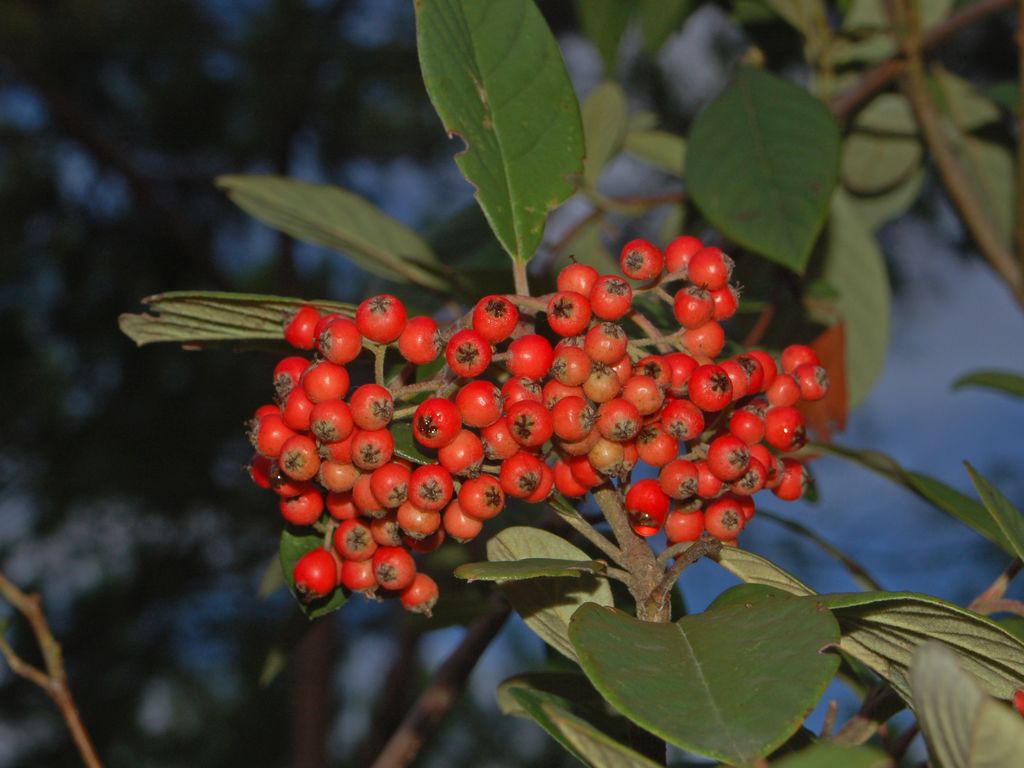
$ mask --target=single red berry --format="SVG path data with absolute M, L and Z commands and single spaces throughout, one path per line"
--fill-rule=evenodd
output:
M 642 422 L 641 416 L 635 405 L 623 398 L 615 398 L 604 403 L 598 408 L 596 424 L 596 428 L 604 438 L 618 442 L 626 442 L 636 437 Z
M 315 343 L 314 335 L 315 329 L 320 319 L 320 313 L 312 306 L 305 305 L 298 308 L 287 320 L 284 325 L 284 338 L 291 345 L 300 349 L 309 350 L 313 348 Z
M 672 544 L 699 540 L 704 530 L 704 513 L 700 511 L 686 512 L 678 510 L 671 512 L 667 517 L 664 528 L 667 541 Z
M 728 285 L 720 289 L 710 292 L 714 308 L 713 313 L 713 319 L 720 322 L 727 320 L 734 316 L 738 310 L 740 298 L 738 289 Z
M 746 497 L 752 495 L 763 488 L 767 479 L 767 469 L 758 459 L 751 457 L 745 472 L 742 476 L 732 482 L 731 486 L 734 493 L 739 496 Z
M 554 479 L 554 484 L 557 491 L 563 495 L 572 498 L 579 498 L 585 496 L 588 491 L 588 487 L 580 483 L 574 476 L 568 464 L 565 461 L 559 460 L 554 463 L 552 470 Z
M 804 419 L 801 413 L 793 407 L 780 406 L 771 408 L 765 416 L 765 440 L 770 446 L 784 453 L 798 450 L 806 441 L 806 433 Z
M 441 512 L 434 510 L 425 510 L 408 501 L 402 504 L 398 509 L 396 517 L 396 522 L 401 532 L 406 536 L 415 540 L 421 540 L 432 535 L 439 530 L 442 522 Z M 401 543 L 401 538 L 393 545 L 396 546 Z
M 501 488 L 507 496 L 525 499 L 539 489 L 543 479 L 543 471 L 546 467 L 541 460 L 529 452 L 521 450 L 513 456 L 502 463 L 499 476 Z
M 284 424 L 297 432 L 307 432 L 310 428 L 311 417 L 314 404 L 308 397 L 302 388 L 298 387 L 292 390 L 283 401 L 281 411 Z
M 340 572 L 340 585 L 351 592 L 366 592 L 373 591 L 377 585 L 372 560 L 368 559 L 361 561 L 343 561 Z
M 683 399 L 670 401 L 665 407 L 661 416 L 661 427 L 670 435 L 677 440 L 688 441 L 694 439 L 704 431 L 705 421 L 702 410 L 689 400 Z
M 317 347 L 324 358 L 336 364 L 344 365 L 356 359 L 362 350 L 363 337 L 353 320 L 342 317 L 337 317 L 325 325 L 318 336 Z
M 509 357 L 507 366 L 512 375 L 532 379 L 539 380 L 547 376 L 551 368 L 554 357 L 554 352 L 549 342 L 544 337 L 534 334 L 529 334 L 520 337 L 512 342 L 508 347 Z
M 401 355 L 409 362 L 418 365 L 424 365 L 436 359 L 441 349 L 437 323 L 429 316 L 418 316 L 409 319 L 398 339 L 398 348 Z
M 463 483 L 458 494 L 458 502 L 464 513 L 480 520 L 488 520 L 499 514 L 505 506 L 505 495 L 498 479 L 491 475 L 483 474 Z
M 749 388 L 750 386 L 750 380 L 745 368 L 735 360 L 730 359 L 719 362 L 718 365 L 729 377 L 732 389 L 732 401 L 739 400 L 751 393 Z
M 417 572 L 411 584 L 404 588 L 400 594 L 400 601 L 403 607 L 408 611 L 431 617 L 431 612 L 439 597 L 439 591 L 436 582 L 425 573 Z
M 543 399 L 543 388 L 537 380 L 514 375 L 508 379 L 501 388 L 501 402 L 505 409 L 518 402 L 525 400 L 530 400 L 540 403 Z
M 434 532 L 419 539 L 406 535 L 403 536 L 403 545 L 414 552 L 421 553 L 427 553 L 432 552 L 439 548 L 446 538 L 446 533 L 443 527 L 439 523 L 437 528 Z M 436 513 L 439 522 L 441 518 L 440 513 Z
M 664 264 L 664 257 L 660 249 L 645 239 L 635 239 L 628 242 L 623 246 L 620 256 L 620 265 L 623 273 L 628 277 L 635 280 L 649 280 L 660 275 Z
M 388 512 L 373 493 L 372 488 L 372 473 L 360 474 L 351 491 L 352 501 L 363 517 L 376 518 L 385 516 Z
M 776 378 L 778 371 L 775 361 L 768 353 L 761 350 L 750 350 L 745 356 L 755 359 L 762 367 L 763 377 L 756 390 L 763 393 L 769 388 Z
M 763 365 L 759 358 L 751 354 L 743 354 L 732 359 L 743 369 L 747 376 L 747 394 L 754 394 L 762 392 L 764 388 L 765 372 Z
M 716 412 L 725 408 L 732 400 L 732 386 L 730 378 L 720 366 L 714 364 L 700 365 L 691 373 L 688 383 L 688 397 L 698 408 L 708 412 Z
M 390 343 L 398 339 L 406 325 L 406 311 L 403 303 L 397 297 L 387 294 L 382 294 L 365 300 L 358 306 L 355 317 L 356 326 L 361 334 L 372 341 L 382 344 Z
M 700 498 L 709 499 L 716 497 L 721 492 L 723 485 L 723 481 L 713 473 L 708 465 L 708 461 L 700 460 L 694 463 L 697 471 L 697 494 Z
M 356 425 L 362 430 L 379 430 L 389 425 L 393 417 L 394 411 L 394 403 L 392 395 L 386 387 L 373 383 L 367 383 L 357 388 L 352 394 L 349 401 L 352 417 Z
M 586 333 L 583 350 L 593 361 L 613 365 L 626 357 L 628 338 L 623 330 L 619 325 L 609 322 L 604 322 L 594 326 Z
M 493 383 L 483 380 L 475 380 L 465 384 L 457 393 L 455 399 L 455 404 L 460 414 L 463 424 L 470 427 L 479 428 L 488 426 L 496 421 L 501 416 L 502 408 L 502 399 L 500 391 Z
M 493 424 L 481 429 L 480 433 L 484 448 L 486 457 L 493 461 L 503 461 L 512 457 L 520 450 L 521 446 L 513 436 L 507 419 L 503 416 Z
M 527 503 L 534 504 L 540 503 L 548 499 L 554 489 L 554 476 L 550 467 L 545 463 L 541 462 L 539 467 L 540 477 L 537 487 L 533 492 L 524 499 Z
M 492 356 L 492 348 L 486 339 L 475 330 L 463 329 L 455 334 L 448 342 L 446 346 L 446 360 L 449 368 L 459 376 L 468 378 L 477 376 L 483 373 L 490 364 Z
M 619 395 L 622 390 L 622 384 L 613 368 L 604 363 L 595 362 L 592 367 L 591 374 L 583 384 L 584 395 L 595 403 L 603 403 Z
M 593 430 L 580 440 L 572 441 L 555 437 L 556 447 L 561 454 L 568 456 L 582 456 L 588 454 L 596 446 L 598 442 L 604 439 L 597 430 Z
M 272 403 L 268 403 L 260 406 L 255 410 L 253 417 L 253 421 L 257 423 L 261 419 L 265 416 L 273 414 L 280 415 L 280 409 L 279 405 Z
M 729 420 L 729 432 L 737 437 L 749 446 L 758 443 L 763 439 L 765 427 L 763 418 L 751 410 L 744 408 L 733 413 Z
M 349 385 L 349 376 L 345 368 L 328 361 L 320 361 L 309 367 L 302 376 L 302 387 L 311 401 L 316 403 L 343 398 L 348 391 Z
M 328 460 L 321 461 L 316 480 L 326 490 L 332 492 L 346 492 L 352 489 L 362 473 L 353 463 L 341 463 Z
M 705 510 L 704 519 L 705 528 L 709 534 L 719 539 L 728 540 L 734 540 L 744 527 L 746 520 L 741 505 L 732 497 L 727 496 L 709 503 Z
M 1023 716 L 1024 716 L 1024 689 L 1016 689 L 1013 695 L 1012 703 L 1017 712 Z
M 518 310 L 513 303 L 503 296 L 495 295 L 489 295 L 479 300 L 474 309 L 472 317 L 472 328 L 491 344 L 497 344 L 509 337 L 514 330 L 518 322 L 519 314 Z
M 311 485 L 300 494 L 279 500 L 279 509 L 285 521 L 293 525 L 303 526 L 311 525 L 319 519 L 324 507 L 323 494 Z
M 366 560 L 372 557 L 379 546 L 373 536 L 370 523 L 360 518 L 350 518 L 340 522 L 333 532 L 333 544 L 335 549 L 342 558 L 355 561 Z
M 401 546 L 403 533 L 402 529 L 398 521 L 396 511 L 389 511 L 386 515 L 373 519 L 370 523 L 371 534 L 379 547 L 394 546 Z
M 294 435 L 282 445 L 281 453 L 278 459 L 278 464 L 285 473 L 294 480 L 309 480 L 315 477 L 320 465 L 320 459 L 316 444 L 312 439 L 304 435 Z
M 329 442 L 321 442 L 319 445 L 319 450 L 322 460 L 326 460 L 335 461 L 341 463 L 352 463 L 352 450 L 351 445 L 355 429 L 353 428 L 352 432 L 345 438 L 337 441 Z
M 712 291 L 718 290 L 725 287 L 731 277 L 733 266 L 732 259 L 719 249 L 714 247 L 706 247 L 692 255 L 687 265 L 687 275 L 690 282 Z
M 324 330 L 332 323 L 336 320 L 344 319 L 344 316 L 336 312 L 322 314 L 314 329 L 314 341 L 318 346 L 320 337 Z
M 250 422 L 249 437 L 251 444 L 260 455 L 271 459 L 276 458 L 280 455 L 281 449 L 287 440 L 296 435 L 296 431 L 285 424 L 282 416 L 279 412 L 266 415 L 256 421 Z
M 585 330 L 589 324 L 592 314 L 589 302 L 586 297 L 576 292 L 568 291 L 553 294 L 549 300 L 547 307 L 547 320 L 550 327 L 559 336 L 568 337 L 575 336 Z
M 412 420 L 413 433 L 416 440 L 426 447 L 431 448 L 440 448 L 452 441 L 461 430 L 462 422 L 457 408 L 453 402 L 443 398 L 433 397 L 426 400 L 417 407 Z
M 608 321 L 614 321 L 623 317 L 630 311 L 632 304 L 632 289 L 626 281 L 614 275 L 606 275 L 598 278 L 593 285 L 589 298 L 593 315 L 600 319 Z
M 698 486 L 698 468 L 693 462 L 680 458 L 672 461 L 663 467 L 659 474 L 659 482 L 664 492 L 673 499 L 684 500 L 696 495 Z
M 552 425 L 553 433 L 563 440 L 572 441 L 577 441 L 581 440 L 591 433 L 596 417 L 596 411 L 593 406 L 581 397 L 567 397 L 558 401 L 551 409 Z
M 773 406 L 785 407 L 794 405 L 800 400 L 801 394 L 800 385 L 792 375 L 785 373 L 776 375 L 771 385 L 766 388 L 766 395 L 769 403 Z
M 577 346 L 559 343 L 554 350 L 554 356 L 552 364 L 551 373 L 557 381 L 568 386 L 581 386 L 589 376 L 592 368 L 592 362 L 590 358 L 582 348 Z
M 685 393 L 687 383 L 693 371 L 698 367 L 699 363 L 692 356 L 679 352 L 667 354 L 664 358 L 670 372 L 669 393 L 676 397 L 682 397 Z
M 783 372 L 791 374 L 802 364 L 821 365 L 820 360 L 816 352 L 810 346 L 799 344 L 795 344 L 786 347 L 781 354 L 781 366 Z
M 322 443 L 333 443 L 344 439 L 350 435 L 354 427 L 354 420 L 348 404 L 341 400 L 329 400 L 315 404 L 311 412 L 310 423 L 310 432 Z
M 715 307 L 711 293 L 702 287 L 695 285 L 690 285 L 680 289 L 675 295 L 673 306 L 674 315 L 678 323 L 687 329 L 698 328 L 713 319 Z
M 698 327 L 689 329 L 683 333 L 682 340 L 684 345 L 692 354 L 714 359 L 719 355 L 724 347 L 725 339 L 724 329 L 717 321 L 711 320 Z
M 765 469 L 765 489 L 774 489 L 781 481 L 785 466 L 783 460 L 772 453 L 762 442 L 751 446 L 751 456 L 752 460 L 757 460 Z
M 600 438 L 587 454 L 587 458 L 595 470 L 601 474 L 610 477 L 617 477 L 623 475 L 626 470 L 625 448 L 622 443 Z
M 780 499 L 788 501 L 795 501 L 803 496 L 811 484 L 811 478 L 805 466 L 801 463 L 793 459 L 786 458 L 782 459 L 784 467 L 779 484 L 771 490 Z
M 251 459 L 246 469 L 250 477 L 254 484 L 261 488 L 269 490 L 271 488 L 270 475 L 271 459 L 256 453 Z
M 734 497 L 741 509 L 745 521 L 749 521 L 756 513 L 756 506 L 754 501 L 750 495 L 738 495 Z
M 562 269 L 557 278 L 557 291 L 574 291 L 584 296 L 589 296 L 595 283 L 599 276 L 597 270 L 587 264 L 573 263 Z
M 273 384 L 277 400 L 281 402 L 295 388 L 301 385 L 302 376 L 310 365 L 310 361 L 304 357 L 298 356 L 288 356 L 279 361 L 273 371 Z
M 402 547 L 379 547 L 373 556 L 374 573 L 379 586 L 389 590 L 401 590 L 407 587 L 413 582 L 416 572 L 415 563 L 410 553 Z
M 322 548 L 317 548 L 306 553 L 297 561 L 292 575 L 296 591 L 303 602 L 309 602 L 323 598 L 333 592 L 338 583 L 338 563 L 332 554 Z
M 270 466 L 268 472 L 268 477 L 272 491 L 281 498 L 292 498 L 303 494 L 314 487 L 310 481 L 301 481 L 290 478 L 281 468 L 277 462 L 273 462 Z
M 689 262 L 693 255 L 704 247 L 700 240 L 691 236 L 679 236 L 669 243 L 665 250 L 665 269 L 670 274 L 682 272 L 687 268 Z
M 819 365 L 808 363 L 802 363 L 792 373 L 793 378 L 797 381 L 802 399 L 809 401 L 815 401 L 824 398 L 828 391 L 829 381 L 825 369 Z
M 353 519 L 358 516 L 359 511 L 353 501 L 351 492 L 329 492 L 326 496 L 325 505 L 331 517 L 339 521 Z
M 506 410 L 506 416 L 513 438 L 522 446 L 533 448 L 539 447 L 549 440 L 553 433 L 553 418 L 551 412 L 542 404 L 527 399 L 514 404 Z
M 581 485 L 589 489 L 604 482 L 604 479 L 596 470 L 585 455 L 577 455 L 565 457 L 565 463 L 570 470 L 574 479 Z
M 648 424 L 641 428 L 636 441 L 637 450 L 640 460 L 653 467 L 662 467 L 675 459 L 679 452 L 679 442 L 657 424 Z
M 717 477 L 725 482 L 731 482 L 741 477 L 746 471 L 750 461 L 750 455 L 749 448 L 745 442 L 730 433 L 716 437 L 710 444 L 708 450 L 707 462 L 709 468 Z
M 649 416 L 659 411 L 665 402 L 664 393 L 656 380 L 650 376 L 641 374 L 632 376 L 623 387 L 622 397 L 636 407 L 640 415 Z
M 389 509 L 395 509 L 408 498 L 408 489 L 412 471 L 402 463 L 390 462 L 373 471 L 371 475 L 371 491 L 383 507 Z
M 665 356 L 657 355 L 648 355 L 636 361 L 630 377 L 641 376 L 651 377 L 659 387 L 666 388 L 671 385 L 672 375 L 672 370 Z
M 394 440 L 390 431 L 386 429 L 376 430 L 356 430 L 352 442 L 352 455 L 353 464 L 365 471 L 370 471 L 378 468 L 391 461 L 394 451 Z
M 461 543 L 465 543 L 475 538 L 481 532 L 483 525 L 482 521 L 466 514 L 462 509 L 457 500 L 452 500 L 444 511 L 442 519 L 444 530 L 453 538 Z
M 627 512 L 632 528 L 637 534 L 645 537 L 654 535 L 662 528 L 668 515 L 670 506 L 670 500 L 655 479 L 643 479 L 634 483 L 626 493 L 625 504 Z
M 484 457 L 484 449 L 480 438 L 472 431 L 464 429 L 457 434 L 453 440 L 438 450 L 438 459 L 441 465 L 453 475 L 473 477 L 479 473 Z
M 430 511 L 439 511 L 445 507 L 453 496 L 453 482 L 450 472 L 439 465 L 423 465 L 417 467 L 413 470 L 409 481 L 408 494 L 409 501 L 419 508 Z
M 570 397 L 581 397 L 584 395 L 582 386 L 568 386 L 561 383 L 553 378 L 544 384 L 542 392 L 542 403 L 544 407 L 550 410 L 561 400 Z

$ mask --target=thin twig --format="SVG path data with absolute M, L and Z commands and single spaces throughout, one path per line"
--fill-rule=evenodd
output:
M 429 685 L 421 694 L 372 764 L 371 768 L 403 768 L 413 762 L 442 719 L 454 706 L 473 668 L 502 628 L 510 612 L 510 606 L 503 599 L 494 608 L 471 623 L 459 644 L 437 669 Z
M 653 324 L 646 316 L 639 312 L 634 310 L 630 315 L 630 319 L 654 341 L 659 351 L 667 353 L 671 351 L 670 343 L 678 346 L 680 342 L 678 338 L 667 337 L 658 329 Z
M 665 604 L 674 585 L 684 570 L 704 556 L 715 556 L 721 549 L 721 543 L 717 538 L 705 537 L 695 542 L 677 557 L 672 567 L 667 571 L 651 594 L 650 601 L 656 605 L 661 605 Z
M 0 650 L 14 673 L 36 684 L 48 694 L 58 707 L 63 717 L 83 761 L 88 768 L 103 768 L 82 720 L 69 688 L 60 645 L 53 636 L 43 612 L 41 597 L 37 594 L 26 594 L 0 572 L 0 594 L 28 621 L 43 657 L 45 672 L 26 662 L 18 656 L 4 638 L 0 637 Z
M 832 698 L 828 703 L 819 737 L 822 740 L 828 739 L 831 735 L 836 721 L 838 710 L 838 701 Z
M 991 601 L 1003 598 L 1006 590 L 1010 582 L 1021 570 L 1023 564 L 1021 558 L 1014 558 L 1007 568 L 996 578 L 992 584 L 971 601 L 967 608 L 980 613 L 977 606 L 986 604 Z
M 980 614 L 989 615 L 997 613 L 1011 613 L 1020 616 L 1024 616 L 1024 600 L 1019 600 L 1003 598 L 979 602 L 972 603 L 972 610 Z
M 560 510 L 552 506 L 552 510 L 556 513 L 558 517 L 617 564 L 625 566 L 621 549 L 599 532 L 578 513 L 572 514 Z

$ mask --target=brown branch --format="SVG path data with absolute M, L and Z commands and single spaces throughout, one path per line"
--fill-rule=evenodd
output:
M 669 596 L 674 585 L 685 569 L 699 560 L 702 556 L 713 556 L 720 552 L 722 545 L 719 540 L 711 537 L 705 537 L 695 542 L 678 555 L 672 567 L 666 571 L 657 586 L 652 590 L 649 600 L 655 606 L 662 606 L 667 605 Z
M 43 612 L 41 597 L 37 594 L 26 594 L 0 572 L 0 594 L 29 622 L 44 661 L 45 672 L 21 659 L 0 635 L 0 650 L 14 673 L 36 684 L 48 694 L 58 707 L 83 761 L 88 768 L 103 768 L 73 699 L 68 683 L 60 645 L 53 636 Z
M 373 763 L 371 768 L 403 768 L 411 763 L 447 713 L 453 708 L 471 672 L 484 652 L 503 626 L 510 612 L 510 607 L 503 599 L 497 606 L 470 624 L 461 642 L 438 668 L 431 681 Z
M 908 62 L 901 56 L 896 56 L 878 64 L 867 71 L 856 84 L 832 101 L 829 107 L 838 121 L 845 122 L 864 104 L 876 94 L 895 82 L 906 70 Z M 996 13 L 1010 9 L 1013 5 L 1013 0 L 981 0 L 952 14 L 942 22 L 934 26 L 921 40 L 921 51 L 933 51 L 956 33 Z

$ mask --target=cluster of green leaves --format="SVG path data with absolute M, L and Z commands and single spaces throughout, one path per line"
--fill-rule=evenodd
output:
M 543 251 L 555 265 L 572 254 L 607 270 L 613 262 L 602 236 L 660 211 L 665 238 L 679 234 L 682 224 L 732 243 L 756 306 L 781 305 L 809 323 L 843 326 L 840 360 L 848 406 L 863 400 L 882 366 L 888 335 L 890 285 L 874 231 L 910 207 L 921 191 L 925 153 L 917 121 L 907 99 L 898 93 L 877 94 L 843 127 L 828 105 L 873 65 L 894 55 L 890 25 L 879 0 L 850 0 L 838 28 L 829 25 L 824 1 L 736 3 L 737 22 L 754 26 L 768 19 L 790 25 L 804 41 L 804 62 L 813 74 L 813 93 L 759 67 L 739 67 L 729 87 L 699 113 L 687 137 L 663 129 L 650 113 L 630 113 L 624 88 L 609 78 L 579 105 L 554 37 L 532 0 L 434 0 L 416 4 L 418 51 L 424 82 L 445 129 L 464 144 L 456 159 L 497 242 L 518 266 Z M 1024 727 L 994 703 L 1024 684 L 1024 646 L 1018 625 L 1006 625 L 930 596 L 876 591 L 820 596 L 793 576 L 753 553 L 725 548 L 715 560 L 746 583 L 725 593 L 705 612 L 664 624 L 643 623 L 618 610 L 603 563 L 562 538 L 536 528 L 512 527 L 490 539 L 487 562 L 462 565 L 455 574 L 462 579 L 498 582 L 527 625 L 580 671 L 522 675 L 506 682 L 498 693 L 503 711 L 533 719 L 581 761 L 592 766 L 647 766 L 663 763 L 662 740 L 687 751 L 742 766 L 773 755 L 781 766 L 885 765 L 887 757 L 861 743 L 818 741 L 802 724 L 836 674 L 860 689 L 865 680 L 881 681 L 917 712 L 936 758 L 947 764 L 991 764 L 1019 748 Z M 442 244 L 429 242 L 350 191 L 275 177 L 227 176 L 218 181 L 236 203 L 264 223 L 304 241 L 335 249 L 380 278 L 425 290 L 436 299 L 472 297 L 474 270 L 492 271 L 491 249 L 475 245 L 462 264 L 442 258 Z M 195 344 L 280 338 L 280 321 L 295 302 L 279 298 L 189 293 L 152 297 L 153 314 L 124 316 L 121 327 L 137 342 L 174 341 Z M 1000 107 L 962 79 L 936 66 L 929 73 L 945 129 L 1009 243 L 1012 157 L 984 131 L 1000 120 Z M 877 453 L 827 448 L 880 472 L 974 528 L 1015 558 L 1024 555 L 1024 519 L 990 483 L 969 467 L 981 503 Z M 635 23 L 648 50 L 656 50 L 692 11 L 691 2 L 594 2 L 577 3 L 581 25 L 601 53 L 608 73 L 616 72 L 623 30 Z M 647 165 L 672 182 L 668 192 L 635 199 L 614 197 L 602 184 L 603 172 L 622 156 Z M 590 210 L 561 241 L 543 242 L 549 216 L 575 194 Z M 285 532 L 280 553 L 284 570 L 319 539 Z M 1021 392 L 1021 381 L 1010 374 L 986 373 L 961 382 Z M 926 28 L 946 18 L 952 2 L 927 4 Z M 342 592 L 307 612 L 312 618 L 342 605 Z M 972 692 L 966 701 L 956 699 L 958 685 Z M 924 642 L 941 641 L 951 653 Z M 338 312 L 352 308 L 317 303 Z

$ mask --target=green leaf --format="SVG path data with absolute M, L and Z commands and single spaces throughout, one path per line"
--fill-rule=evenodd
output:
M 691 0 L 639 0 L 637 12 L 645 47 L 650 52 L 657 51 L 665 42 L 671 34 L 681 29 L 683 23 L 693 10 L 695 3 Z
M 838 626 L 830 613 L 805 599 L 776 598 L 685 617 L 671 624 L 645 623 L 619 611 L 588 604 L 580 608 L 571 621 L 569 635 L 585 673 L 597 689 L 617 709 L 639 725 L 682 749 L 743 766 L 774 750 L 798 730 L 804 718 L 824 692 L 839 665 L 839 656 L 820 652 L 839 640 Z
M 1024 644 L 996 622 L 955 605 L 931 596 L 897 592 L 822 595 L 819 599 L 833 612 L 842 629 L 840 648 L 888 680 L 904 700 L 911 701 L 908 677 L 913 652 L 927 640 L 939 640 L 956 651 L 965 667 L 979 679 L 986 691 L 998 698 L 1009 699 L 1024 675 Z
M 986 370 L 969 373 L 959 378 L 953 383 L 954 390 L 972 386 L 992 389 L 1020 397 L 1024 397 L 1024 376 L 1014 373 L 1005 371 Z
M 842 30 L 848 31 L 872 29 L 881 30 L 888 30 L 890 26 L 884 4 L 885 0 L 853 0 L 849 10 L 843 19 Z M 926 28 L 932 26 L 946 18 L 953 8 L 955 0 L 930 0 L 919 4 L 922 26 Z
M 683 138 L 669 132 L 657 130 L 635 130 L 626 134 L 624 145 L 626 151 L 652 166 L 675 176 L 682 178 L 685 164 L 686 150 L 686 143 Z
M 414 232 L 360 196 L 336 186 L 311 184 L 279 176 L 225 175 L 217 178 L 216 183 L 239 207 L 265 224 L 303 241 L 340 251 L 364 270 L 396 282 L 411 283 L 444 292 L 448 290 L 449 281 L 440 274 L 443 267 L 427 244 Z
M 808 41 L 817 41 L 829 29 L 823 0 L 764 0 L 765 4 L 775 13 L 800 32 Z
M 850 201 L 856 209 L 861 220 L 870 231 L 874 232 L 886 223 L 906 213 L 919 198 L 925 177 L 924 168 L 919 168 L 912 175 L 892 189 L 882 193 L 869 196 L 851 196 Z
M 1018 616 L 1010 616 L 998 620 L 997 623 L 1009 632 L 1024 644 L 1024 617 Z
M 323 546 L 323 536 L 316 533 L 307 533 L 305 529 L 287 527 L 282 530 L 279 546 L 279 555 L 280 565 L 286 582 L 299 607 L 308 619 L 312 620 L 336 611 L 344 605 L 348 597 L 347 591 L 340 587 L 324 598 L 308 603 L 301 600 L 296 590 L 293 575 L 294 568 L 299 559 L 308 552 Z
M 460 135 L 467 147 L 455 159 L 464 176 L 476 187 L 476 198 L 503 247 L 515 260 L 529 261 L 540 242 L 547 214 L 575 192 L 570 176 L 581 173 L 584 148 L 579 106 L 555 39 L 532 0 L 505 0 L 499 3 L 481 3 L 468 0 L 422 0 L 415 4 L 419 58 L 427 91 L 448 133 Z
M 964 462 L 966 468 L 983 504 L 1002 533 L 1005 540 L 1012 552 L 1019 558 L 1024 560 L 1024 517 L 998 489 L 968 463 Z
M 815 444 L 815 450 L 848 459 L 878 473 L 903 486 L 922 499 L 972 528 L 1012 556 L 1015 552 L 982 504 L 939 480 L 923 474 L 905 469 L 889 456 L 877 451 L 852 449 L 836 445 Z
M 853 746 L 837 743 L 819 743 L 772 763 L 773 768 L 891 768 L 892 762 L 887 755 L 874 747 L 862 746 Z
M 234 342 L 264 340 L 283 341 L 283 327 L 299 306 L 312 305 L 322 312 L 333 312 L 354 317 L 355 307 L 348 304 L 319 300 L 306 300 L 268 295 L 197 291 L 174 291 L 142 298 L 149 311 L 141 314 L 122 314 L 119 318 L 119 329 L 140 346 L 157 342 L 174 342 L 189 346 L 200 347 L 212 342 Z
M 394 454 L 416 464 L 437 464 L 437 458 L 427 453 L 413 437 L 411 422 L 404 421 L 402 422 L 394 422 L 388 426 L 394 441 Z
M 898 94 L 881 94 L 870 102 L 855 118 L 852 131 L 842 143 L 841 173 L 844 184 L 853 192 L 864 195 L 876 194 L 889 190 L 908 178 L 920 167 L 923 154 L 912 109 L 906 98 Z
M 939 643 L 925 643 L 914 655 L 911 666 L 911 681 L 915 711 L 932 756 L 940 767 L 970 766 L 974 768 L 1001 768 L 1019 763 L 1024 753 L 1024 722 L 1019 715 L 984 693 L 976 680 L 958 665 L 956 655 Z
M 832 192 L 837 180 L 840 140 L 839 131 L 827 108 L 804 90 L 758 69 L 742 68 L 733 84 L 698 115 L 691 133 L 686 163 L 686 176 L 692 198 L 710 222 L 731 239 L 798 273 L 803 273 L 816 238 L 824 222 Z
M 631 742 L 639 735 L 635 726 L 612 710 L 583 675 L 576 673 L 557 673 L 547 672 L 521 675 L 505 681 L 498 687 L 497 696 L 500 709 L 505 714 L 532 718 L 551 736 L 583 763 L 598 767 L 615 766 L 645 768 L 655 765 L 630 747 Z
M 884 258 L 872 233 L 860 219 L 846 192 L 837 189 L 832 201 L 831 214 L 826 235 L 822 277 L 830 284 L 839 288 L 840 295 L 836 304 L 844 324 L 845 368 L 848 407 L 852 408 L 864 401 L 881 372 L 888 348 L 891 310 L 890 288 Z
M 617 68 L 618 53 L 622 36 L 628 24 L 634 8 L 634 0 L 576 0 L 575 5 L 576 14 L 583 32 L 594 44 L 603 62 L 606 76 L 613 76 Z
M 586 154 L 583 167 L 583 181 L 590 186 L 596 185 L 602 171 L 609 161 L 620 151 L 625 134 L 628 118 L 626 96 L 621 86 L 614 82 L 605 81 L 594 88 L 582 105 L 582 121 L 586 145 Z
M 932 70 L 942 101 L 942 106 L 959 129 L 963 131 L 972 131 L 1001 121 L 1002 113 L 998 106 L 974 87 L 971 82 L 950 72 L 939 66 L 935 66 Z
M 520 560 L 501 562 L 478 562 L 461 565 L 455 571 L 455 577 L 469 581 L 489 581 L 504 582 L 549 577 L 571 577 L 578 578 L 586 573 L 601 575 L 606 571 L 606 564 L 594 561 L 589 562 L 549 558 L 526 558 Z
M 568 637 L 569 620 L 580 605 L 590 602 L 608 606 L 613 605 L 613 596 L 607 580 L 589 575 L 570 579 L 542 579 L 506 583 L 502 587 L 513 606 L 530 628 L 548 644 L 572 660 L 576 660 L 575 653 Z M 557 535 L 535 528 L 523 526 L 513 526 L 502 531 L 487 542 L 487 558 L 493 562 L 506 562 L 538 557 L 587 562 L 593 562 L 586 553 Z
M 746 550 L 736 547 L 722 547 L 717 555 L 711 555 L 713 559 L 722 567 L 732 573 L 745 582 L 763 585 L 796 595 L 803 596 L 815 594 L 814 590 L 804 584 L 796 578 L 770 561 Z
M 745 583 L 728 588 L 717 596 L 708 607 L 708 611 L 717 610 L 741 604 L 748 604 L 773 598 L 792 596 L 788 592 L 780 591 L 773 587 L 755 583 Z

